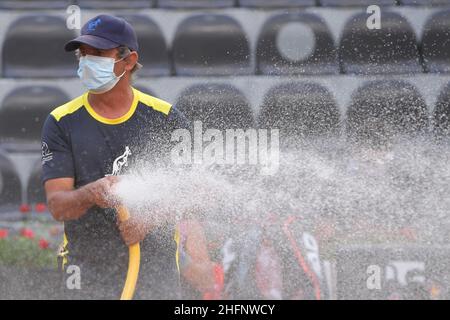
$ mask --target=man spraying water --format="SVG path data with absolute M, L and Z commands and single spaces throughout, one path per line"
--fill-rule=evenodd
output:
M 43 160 L 43 177 L 49 208 L 55 220 L 64 221 L 65 241 L 60 260 L 63 270 L 72 264 L 80 268 L 81 286 L 75 290 L 65 290 L 66 297 L 80 299 L 118 299 L 122 290 L 128 263 L 128 251 L 126 246 L 141 242 L 143 254 L 136 298 L 163 299 L 177 298 L 179 277 L 176 262 L 175 222 L 157 225 L 143 221 L 132 215 L 128 221 L 118 221 L 115 208 L 118 204 L 111 191 L 120 178 L 116 175 L 126 173 L 136 167 L 141 160 L 149 166 L 167 166 L 169 161 L 170 134 L 175 129 L 188 127 L 187 121 L 177 109 L 166 102 L 134 89 L 130 84 L 132 74 L 142 66 L 138 62 L 138 45 L 135 31 L 125 20 L 107 15 L 100 15 L 88 21 L 83 27 L 80 36 L 66 44 L 65 51 L 76 51 L 79 61 L 78 74 L 83 84 L 89 90 L 85 94 L 57 108 L 48 117 L 43 127 L 42 142 L 48 149 Z

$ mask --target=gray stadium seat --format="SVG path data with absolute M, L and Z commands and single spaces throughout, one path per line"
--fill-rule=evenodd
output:
M 24 10 L 45 9 L 64 9 L 68 7 L 72 2 L 71 0 L 0 0 L 0 9 Z
M 233 131 L 237 136 L 240 132 L 244 135 L 246 130 L 254 128 L 254 119 L 252 110 L 245 96 L 240 90 L 229 84 L 221 84 L 207 83 L 205 84 L 199 84 L 189 87 L 181 93 L 175 105 L 186 117 L 190 121 L 194 131 L 199 128 L 197 122 L 201 122 L 203 134 L 209 129 L 220 130 L 225 147 L 222 156 L 227 159 L 232 156 L 234 160 L 234 165 L 227 163 L 212 163 L 214 168 L 220 170 L 229 177 L 236 177 L 253 176 L 249 174 L 255 170 L 256 166 L 248 166 L 249 163 L 241 163 L 237 162 L 239 153 L 238 144 L 239 139 L 227 140 L 227 129 L 242 130 L 244 131 Z M 196 162 L 196 153 L 198 156 L 198 148 L 193 144 L 194 149 L 191 153 L 193 161 Z M 235 142 L 233 157 L 229 151 L 229 142 Z M 204 141 L 202 151 L 207 153 L 206 146 L 211 144 Z M 195 136 L 192 136 L 191 144 L 195 141 Z M 205 153 L 201 153 L 204 162 Z M 207 161 L 202 164 L 209 163 Z M 250 155 L 246 153 L 245 156 Z
M 235 3 L 235 0 L 158 0 L 158 6 L 162 8 L 182 8 L 186 9 L 203 8 L 218 8 L 233 7 Z
M 335 46 L 333 38 L 325 22 L 315 15 L 308 13 L 299 12 L 276 15 L 270 18 L 263 27 L 258 40 L 257 51 L 257 63 L 258 73 L 272 75 L 316 74 L 335 74 L 339 73 L 339 66 L 337 58 L 337 50 Z
M 76 0 L 78 5 L 82 8 L 91 9 L 132 9 L 149 8 L 155 6 L 156 0 Z
M 226 84 L 198 84 L 188 88 L 181 93 L 175 105 L 192 123 L 195 121 L 202 121 L 203 129 L 217 129 L 221 130 L 232 129 L 243 129 L 252 127 L 254 122 L 252 111 L 246 98 L 242 92 L 233 86 Z
M 438 97 L 433 113 L 432 118 L 433 130 L 435 134 L 439 137 L 448 139 L 450 135 L 450 83 L 448 83 L 442 91 Z
M 171 72 L 171 68 L 169 60 L 168 50 L 165 39 L 159 26 L 152 20 L 146 16 L 138 15 L 119 15 L 133 26 L 136 32 L 139 42 L 139 61 L 144 67 L 138 71 L 138 76 L 169 76 Z
M 66 94 L 57 88 L 45 86 L 26 86 L 13 89 L 4 99 L 0 108 L 0 143 L 8 145 L 13 148 L 22 148 L 21 144 L 29 144 L 40 149 L 40 142 L 42 126 L 49 113 L 55 108 L 65 103 L 70 100 Z
M 450 72 L 450 10 L 438 12 L 429 18 L 425 25 L 422 40 L 422 52 L 426 71 L 434 73 L 446 72 L 446 73 Z
M 173 56 L 176 74 L 182 76 L 230 75 L 246 75 L 252 73 L 250 62 L 250 50 L 247 37 L 239 23 L 233 18 L 229 16 L 217 14 L 199 14 L 187 18 L 178 26 L 173 44 Z
M 133 85 L 134 88 L 142 92 L 156 97 L 156 96 L 155 92 L 151 89 L 146 87 L 147 86 L 139 85 Z
M 352 97 L 352 101 L 347 111 L 347 134 L 351 142 L 362 143 L 369 143 L 369 145 L 383 145 L 402 135 L 411 136 L 425 132 L 428 126 L 428 115 L 427 106 L 423 98 L 414 86 L 407 82 L 398 80 L 374 80 L 366 83 L 355 92 Z
M 276 0 L 278 1 L 270 0 L 239 0 L 239 4 L 241 7 L 264 8 L 272 8 L 295 7 L 312 7 L 316 5 L 316 0 Z
M 341 7 L 358 6 L 362 6 L 366 7 L 371 5 L 388 6 L 395 6 L 396 4 L 396 0 L 319 0 L 320 4 L 323 6 L 336 6 Z
M 419 60 L 419 55 L 416 37 L 414 32 L 406 19 L 397 13 L 383 11 L 381 18 L 381 29 L 377 30 L 369 30 L 366 25 L 367 16 L 365 13 L 357 14 L 349 19 L 344 28 L 339 50 L 339 56 L 341 64 L 342 72 L 354 74 L 392 74 L 419 73 L 423 71 L 422 67 Z
M 39 159 L 35 164 L 28 180 L 27 191 L 27 198 L 29 204 L 37 204 L 46 203 L 46 198 L 45 191 L 42 184 L 41 180 L 42 168 L 42 163 Z
M 401 4 L 409 6 L 413 5 L 424 6 L 428 6 L 449 5 L 450 3 L 450 1 L 448 0 L 399 0 Z
M 0 154 L 0 206 L 10 206 L 14 205 L 18 206 L 15 209 L 17 210 L 21 202 L 21 185 L 20 180 L 14 167 L 12 163 L 4 154 Z
M 41 14 L 34 14 L 20 17 L 12 23 L 6 33 L 3 45 L 2 63 L 3 67 L 3 77 L 14 78 L 36 78 L 59 77 L 76 77 L 77 63 L 75 56 L 64 51 L 64 44 L 68 41 L 76 36 L 75 31 L 67 29 L 65 20 L 61 17 Z
M 278 128 L 280 131 L 280 145 L 287 147 L 291 146 L 301 139 L 306 138 L 322 137 L 330 135 L 336 134 L 340 120 L 339 110 L 333 97 L 329 90 L 321 85 L 316 83 L 303 82 L 297 83 L 292 82 L 276 86 L 270 89 L 266 94 L 258 118 L 258 127 L 263 129 Z

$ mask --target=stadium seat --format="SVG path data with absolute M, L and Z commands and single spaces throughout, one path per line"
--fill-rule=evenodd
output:
M 450 135 L 450 83 L 448 83 L 442 91 L 438 97 L 433 113 L 432 118 L 433 130 L 436 135 L 441 138 L 448 138 Z
M 395 6 L 396 4 L 396 0 L 319 0 L 320 4 L 323 6 L 334 6 L 343 7 L 358 6 L 362 6 L 366 7 L 371 5 L 388 6 Z
M 328 89 L 317 83 L 303 82 L 297 83 L 293 82 L 276 86 L 272 88 L 266 93 L 258 118 L 258 127 L 268 129 L 277 127 L 280 131 L 280 143 L 283 147 L 292 146 L 291 142 L 296 143 L 299 139 L 325 136 L 337 133 L 340 120 L 340 116 L 338 108 L 332 95 Z
M 152 20 L 146 16 L 138 15 L 122 15 L 120 16 L 130 23 L 135 29 L 139 42 L 139 60 L 143 67 L 138 73 L 139 76 L 169 76 L 171 72 L 171 67 L 169 63 L 169 58 L 167 44 L 159 26 Z
M 188 88 L 181 93 L 176 103 L 176 107 L 185 114 L 185 115 L 192 123 L 195 121 L 202 121 L 203 129 L 217 129 L 221 130 L 232 129 L 248 128 L 253 126 L 253 113 L 246 98 L 240 90 L 228 84 L 198 84 Z
M 239 148 L 239 141 L 245 141 L 245 149 L 251 146 L 246 143 L 255 136 L 250 133 L 256 133 L 256 130 L 251 130 L 255 127 L 253 113 L 245 95 L 237 88 L 229 84 L 204 83 L 206 84 L 197 84 L 187 88 L 180 94 L 175 105 L 187 118 L 195 130 L 191 139 L 191 144 L 194 148 L 191 152 L 192 160 L 197 164 L 199 154 L 203 165 L 207 164 L 213 166 L 214 170 L 219 170 L 229 178 L 236 177 L 242 178 L 246 176 L 250 179 L 252 172 L 257 169 L 257 166 L 251 165 L 247 162 L 240 163 L 238 159 L 241 159 L 239 155 L 244 155 L 245 159 L 253 153 L 247 152 L 241 154 L 242 149 Z M 217 132 L 215 132 L 213 137 L 203 136 L 203 140 L 201 150 L 196 143 L 199 130 L 199 122 L 201 122 L 202 133 L 205 134 L 209 130 L 220 130 L 223 144 L 222 155 L 216 153 L 216 149 L 212 150 L 207 148 L 207 146 L 213 147 L 214 145 L 207 141 L 215 141 Z M 213 155 L 213 159 L 233 159 L 234 164 L 217 162 L 209 163 L 207 155 Z M 227 132 L 232 134 L 237 138 L 231 139 L 228 138 Z M 229 150 L 230 143 L 234 143 L 234 151 Z M 239 136 L 244 137 L 244 140 L 239 139 Z M 250 134 L 246 136 L 246 131 Z M 237 130 L 232 132 L 228 130 Z
M 353 94 L 352 101 L 347 111 L 347 134 L 351 142 L 362 143 L 368 143 L 371 145 L 383 145 L 402 135 L 412 136 L 417 133 L 424 133 L 428 126 L 428 113 L 427 106 L 423 98 L 414 86 L 407 82 L 398 80 L 390 80 L 376 80 L 367 82 Z
M 46 200 L 45 191 L 41 182 L 42 166 L 40 158 L 35 164 L 28 180 L 27 191 L 27 198 L 29 204 L 45 204 Z
M 0 0 L 0 9 L 24 10 L 45 9 L 64 9 L 68 7 L 72 2 L 71 0 Z
M 419 73 L 423 71 L 422 67 L 419 60 L 419 55 L 416 37 L 414 32 L 406 19 L 397 13 L 383 11 L 381 18 L 381 29 L 369 30 L 366 25 L 367 15 L 364 13 L 353 16 L 345 25 L 340 45 L 339 54 L 342 72 L 353 74 L 392 74 Z
M 275 1 L 271 0 L 239 0 L 239 4 L 241 7 L 264 8 L 272 8 L 295 7 L 312 7 L 316 5 L 316 0 L 279 0 Z
M 65 20 L 61 17 L 41 14 L 34 14 L 20 17 L 12 23 L 6 33 L 3 48 L 2 62 L 3 68 L 3 77 L 14 78 L 36 78 L 59 77 L 76 77 L 77 63 L 75 56 L 64 51 L 64 44 L 68 41 L 76 36 L 75 31 L 67 29 Z
M 156 96 L 155 92 L 151 89 L 146 87 L 147 86 L 139 85 L 133 85 L 134 88 L 144 93 L 148 94 L 152 96 Z
M 13 145 L 18 144 L 19 149 L 21 144 L 30 144 L 40 149 L 40 142 L 42 126 L 49 113 L 55 108 L 70 100 L 68 96 L 58 88 L 46 86 L 24 86 L 12 90 L 4 99 L 1 105 L 0 112 L 0 143 L 4 144 Z
M 333 38 L 325 22 L 315 15 L 301 12 L 302 13 L 289 13 L 276 15 L 269 19 L 263 27 L 258 40 L 257 51 L 257 63 L 258 73 L 270 75 L 318 74 L 322 74 L 339 73 L 339 66 L 337 58 L 337 52 Z
M 185 9 L 204 8 L 218 8 L 233 7 L 235 3 L 235 0 L 158 0 L 158 6 L 162 8 L 181 8 Z
M 77 0 L 77 4 L 82 8 L 89 9 L 137 9 L 144 8 L 142 9 L 153 7 L 155 6 L 156 0 L 98 0 Z
M 0 206 L 20 205 L 21 201 L 21 183 L 13 164 L 4 154 L 0 154 Z
M 431 6 L 448 5 L 450 4 L 449 0 L 400 0 L 400 3 L 406 6 L 416 5 L 421 6 Z
M 217 14 L 199 14 L 187 18 L 178 26 L 173 44 L 173 55 L 176 74 L 180 76 L 234 75 L 246 75 L 252 73 L 250 62 L 250 50 L 247 37 L 239 23 L 233 18 L 229 16 Z
M 426 71 L 434 73 L 446 72 L 446 73 L 450 72 L 450 10 L 444 10 L 436 13 L 429 18 L 425 25 L 422 40 L 422 53 Z

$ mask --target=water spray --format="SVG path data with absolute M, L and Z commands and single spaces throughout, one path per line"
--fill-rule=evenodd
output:
M 136 243 L 129 246 L 129 261 L 127 274 L 125 284 L 121 296 L 120 300 L 130 300 L 133 298 L 134 294 L 139 273 L 140 265 L 140 244 Z M 116 159 L 113 165 L 113 171 L 111 175 L 116 176 L 120 175 L 123 166 L 128 166 L 127 161 L 128 157 L 131 153 L 128 145 L 124 154 Z M 128 210 L 123 204 L 117 207 L 118 218 L 120 222 L 125 222 L 130 218 L 130 214 Z

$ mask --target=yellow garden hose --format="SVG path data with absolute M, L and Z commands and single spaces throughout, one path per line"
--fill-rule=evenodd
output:
M 120 300 L 130 300 L 133 298 L 134 294 L 139 273 L 140 265 L 140 247 L 139 243 L 137 243 L 129 246 L 129 261 L 127 274 L 125 283 Z M 130 215 L 128 211 L 124 206 L 117 207 L 119 221 L 123 222 L 129 219 Z

